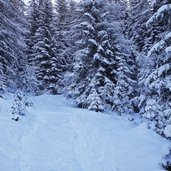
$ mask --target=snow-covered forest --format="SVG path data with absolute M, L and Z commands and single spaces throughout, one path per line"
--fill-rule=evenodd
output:
M 7 110 L 7 118 L 0 116 L 3 122 L 7 123 L 6 118 L 13 125 L 10 129 L 18 131 L 19 124 L 26 124 L 20 128 L 29 130 L 29 125 L 26 121 L 27 116 L 32 121 L 37 116 L 33 116 L 35 99 L 38 98 L 42 100 L 38 106 L 42 108 L 45 104 L 49 110 L 53 109 L 56 104 L 56 111 L 58 115 L 58 109 L 65 112 L 65 107 L 61 108 L 59 107 L 69 103 L 64 100 L 62 96 L 70 100 L 74 107 L 87 109 L 71 109 L 66 107 L 66 111 L 80 112 L 83 111 L 83 116 L 77 115 L 77 117 L 84 117 L 79 119 L 74 116 L 64 114 L 64 118 L 68 119 L 77 135 L 81 140 L 85 140 L 87 135 L 81 136 L 77 129 L 84 129 L 79 125 L 81 121 L 84 126 L 90 121 L 88 118 L 92 117 L 100 122 L 100 124 L 104 123 L 104 130 L 107 125 L 105 118 L 107 113 L 113 122 L 116 123 L 111 116 L 116 117 L 123 118 L 136 125 L 144 124 L 152 133 L 154 140 L 158 136 L 164 141 L 170 143 L 171 139 L 171 0 L 83 0 L 79 1 L 71 0 L 31 0 L 27 2 L 20 0 L 0 0 L 0 106 L 0 114 Z M 83 168 L 74 166 L 71 168 L 49 168 L 45 165 L 44 170 L 38 167 L 34 171 L 100 171 L 100 166 Z M 164 150 L 163 158 L 159 161 L 160 169 L 171 170 L 171 145 Z M 126 171 L 124 167 L 115 169 L 110 162 L 110 167 L 101 168 L 104 171 Z M 21 165 L 20 170 L 11 167 L 9 171 L 33 171 L 33 168 Z M 153 168 L 138 168 L 131 166 L 127 171 L 141 170 L 144 171 L 158 171 Z M 2 154 L 3 145 L 0 142 L 0 164 L 3 163 Z M 123 121 L 118 121 L 125 130 L 129 132 L 130 127 L 125 126 Z M 35 108 L 39 119 L 44 123 L 47 118 L 42 121 L 39 109 Z M 0 170 L 8 171 L 6 164 Z M 109 135 L 101 136 L 109 141 Z M 63 126 L 60 130 L 65 132 L 67 128 Z M 50 108 L 52 102 L 60 100 Z M 30 108 L 30 116 L 25 108 Z M 80 151 L 85 147 L 79 145 Z M 101 135 L 94 137 L 100 140 Z M 102 138 L 101 142 L 108 146 Z M 61 123 L 63 120 L 58 116 L 58 118 Z M 144 132 L 142 135 L 149 137 Z M 55 121 L 54 124 L 62 124 Z M 87 111 L 88 117 L 84 116 Z M 94 115 L 88 114 L 92 111 Z M 111 138 L 114 138 L 111 131 Z M 132 144 L 133 140 L 127 143 Z M 51 96 L 51 100 L 46 100 Z M 5 131 L 0 126 L 0 130 Z M 109 126 L 111 129 L 116 127 Z M 87 158 L 90 157 L 87 152 Z M 105 158 L 107 164 L 109 161 Z M 9 104 L 13 104 L 11 108 Z M 138 141 L 136 145 L 142 141 Z M 51 125 L 46 124 L 47 127 Z

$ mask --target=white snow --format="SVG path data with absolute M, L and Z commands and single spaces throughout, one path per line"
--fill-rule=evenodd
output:
M 160 88 L 162 85 L 163 87 L 161 79 L 159 84 L 159 82 L 158 78 L 162 76 L 163 74 L 168 72 L 171 68 L 171 64 L 165 64 L 161 66 L 155 70 L 147 77 L 145 81 L 145 85 L 152 85 L 152 87 L 155 86 L 156 88 Z M 166 84 L 169 89 L 170 87 L 170 77 L 167 78 L 166 76 L 165 82 L 165 86 Z
M 85 26 L 86 28 L 91 30 L 94 31 L 94 27 L 88 22 L 81 22 L 81 24 L 80 22 L 81 26 Z
M 156 70 L 158 70 L 157 74 L 159 78 L 163 73 L 168 71 L 169 69 L 170 71 L 171 65 L 170 64 L 166 64 L 164 65 L 163 65 Z
M 98 60 L 98 61 L 102 59 L 102 56 L 98 53 L 96 53 L 93 57 L 94 60 Z
M 88 17 L 90 20 L 95 21 L 95 19 L 91 13 L 86 13 L 88 12 L 84 13 L 84 15 Z
M 171 32 L 170 32 L 166 34 L 164 38 L 165 39 L 163 39 L 155 44 L 153 46 L 148 53 L 147 57 L 148 56 L 149 58 L 152 53 L 162 51 L 165 47 L 165 51 L 166 53 L 170 52 L 170 47 L 171 46 L 167 47 L 167 43 L 171 38 Z
M 146 23 L 146 27 L 148 27 L 157 21 L 164 17 L 164 15 L 168 13 L 169 15 L 171 12 L 171 4 L 167 4 L 162 6 L 158 9 L 158 10 Z
M 170 46 L 166 48 L 165 51 L 168 55 L 169 54 L 171 53 L 171 46 Z
M 88 39 L 88 42 L 94 44 L 96 46 L 98 46 L 98 44 L 96 40 L 94 39 Z
M 7 100 L 0 99 L 0 171 L 161 171 L 163 170 L 160 165 L 164 151 L 163 148 L 168 144 L 167 140 L 162 138 L 152 131 L 148 129 L 146 124 L 142 124 L 138 126 L 128 121 L 122 117 L 114 116 L 106 114 L 92 112 L 90 111 L 76 108 L 62 96 L 58 96 L 42 95 L 44 96 L 30 97 L 34 105 L 32 108 L 28 109 L 27 116 L 23 117 L 17 122 L 11 120 L 11 115 L 9 109 L 12 102 L 11 98 Z
M 167 125 L 164 130 L 164 133 L 167 138 L 171 138 L 171 125 Z

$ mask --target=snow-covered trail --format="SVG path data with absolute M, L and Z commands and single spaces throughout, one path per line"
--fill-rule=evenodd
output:
M 23 131 L 19 131 L 19 134 L 13 143 L 14 149 L 10 146 L 5 158 L 10 164 L 1 166 L 2 159 L 0 158 L 0 171 L 138 171 L 163 171 L 159 164 L 162 159 L 163 148 L 167 143 L 167 141 L 163 139 L 158 135 L 147 129 L 145 125 L 136 126 L 120 117 L 97 113 L 81 109 L 75 108 L 64 98 L 60 96 L 51 96 L 46 95 L 32 98 L 35 106 L 29 110 L 28 115 L 31 115 L 22 119 L 25 123 L 27 119 L 28 124 L 20 127 L 15 123 L 12 127 L 19 127 L 16 129 L 23 129 Z M 13 150 L 14 157 L 10 159 L 10 150 Z M 2 140 L 8 142 L 4 136 Z M 4 145 L 0 141 L 0 147 Z M 0 156 L 2 151 L 0 148 Z

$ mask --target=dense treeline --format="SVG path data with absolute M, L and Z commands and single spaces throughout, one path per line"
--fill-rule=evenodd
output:
M 55 5 L 52 4 L 51 0 L 31 0 L 27 8 L 21 0 L 0 0 L 0 70 L 1 74 L 0 79 L 0 86 L 1 96 L 7 92 L 14 92 L 19 89 L 25 92 L 37 95 L 45 93 L 56 94 L 64 94 L 68 97 L 72 98 L 79 107 L 85 108 L 96 111 L 104 111 L 111 110 L 116 111 L 119 115 L 128 114 L 133 116 L 137 112 L 142 119 L 147 121 L 150 128 L 167 138 L 171 138 L 171 41 L 171 4 L 170 0 L 130 0 L 129 2 L 124 0 L 84 0 L 78 3 L 72 0 L 56 0 Z M 171 163 L 168 155 L 166 166 Z

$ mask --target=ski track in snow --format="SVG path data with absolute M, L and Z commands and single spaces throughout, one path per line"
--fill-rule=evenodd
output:
M 6 115 L 0 115 L 2 121 L 4 125 L 0 126 L 0 132 L 7 127 L 7 132 L 0 133 L 0 171 L 163 171 L 159 164 L 162 159 L 162 148 L 169 143 L 168 142 L 153 132 L 147 129 L 145 124 L 143 124 L 136 126 L 122 118 L 117 116 L 112 116 L 105 114 L 92 112 L 82 109 L 74 108 L 63 96 L 57 96 L 43 95 L 45 96 L 33 97 L 31 98 L 34 103 L 33 107 L 29 109 L 27 116 L 22 118 L 22 122 L 16 123 L 13 121 L 9 121 Z M 1 113 L 6 112 L 2 110 Z

